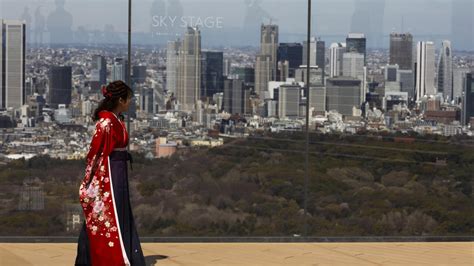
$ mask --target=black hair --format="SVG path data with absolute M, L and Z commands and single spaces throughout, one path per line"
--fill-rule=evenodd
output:
M 124 81 L 118 80 L 110 83 L 106 86 L 106 90 L 109 95 L 104 98 L 99 104 L 93 113 L 92 117 L 93 121 L 97 121 L 100 119 L 99 114 L 102 110 L 112 111 L 116 108 L 118 104 L 120 99 L 126 100 L 134 94 L 132 90 Z M 120 119 L 124 121 L 124 116 L 120 114 Z

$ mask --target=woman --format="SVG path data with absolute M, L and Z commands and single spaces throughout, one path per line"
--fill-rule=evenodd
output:
M 87 164 L 84 178 L 79 189 L 80 202 L 85 216 L 85 220 L 79 238 L 75 265 L 134 265 L 146 265 L 135 226 L 130 204 L 128 184 L 127 159 L 132 163 L 132 158 L 126 149 L 129 140 L 127 131 L 121 113 L 127 111 L 133 94 L 132 90 L 123 81 L 115 81 L 106 86 L 102 87 L 102 92 L 105 98 L 94 112 L 93 119 L 97 121 L 92 140 L 86 160 Z

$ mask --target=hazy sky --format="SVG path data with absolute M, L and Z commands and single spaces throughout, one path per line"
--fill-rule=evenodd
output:
M 448 38 L 452 35 L 453 27 L 468 27 L 457 35 L 474 35 L 473 26 L 474 22 L 474 0 L 313 0 L 314 34 L 325 36 L 338 35 L 342 36 L 355 28 L 362 28 L 369 35 L 373 34 L 387 35 L 392 31 L 402 31 L 409 31 L 426 39 L 433 35 L 433 39 Z M 173 12 L 152 11 L 152 4 L 179 11 L 179 6 L 171 8 L 169 2 L 175 4 L 179 1 L 182 8 L 181 16 L 188 17 L 192 16 L 204 19 L 209 17 L 213 19 L 220 17 L 223 29 L 208 29 L 209 31 L 224 32 L 243 28 L 261 21 L 269 21 L 268 17 L 272 17 L 280 27 L 281 41 L 293 41 L 296 37 L 291 35 L 304 35 L 306 31 L 306 0 L 180 0 L 133 0 L 133 30 L 137 32 L 149 32 L 154 16 L 175 16 Z M 66 0 L 64 8 L 72 17 L 71 30 L 74 31 L 81 27 L 88 31 L 97 30 L 104 30 L 106 24 L 111 24 L 114 31 L 121 32 L 126 32 L 127 26 L 127 12 L 128 2 L 124 0 Z M 15 19 L 22 18 L 25 13 L 25 6 L 32 19 L 30 24 L 34 25 L 35 11 L 40 7 L 38 13 L 46 17 L 57 8 L 56 2 L 65 0 L 0 0 L 1 17 L 7 19 Z M 464 37 L 463 46 L 472 46 L 472 37 Z M 452 19 L 457 16 L 457 20 Z

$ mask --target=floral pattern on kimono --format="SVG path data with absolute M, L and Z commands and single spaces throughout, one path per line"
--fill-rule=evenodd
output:
M 113 187 L 111 183 L 110 162 L 109 156 L 114 149 L 126 147 L 128 143 L 128 135 L 123 122 L 114 113 L 107 111 L 103 111 L 99 113 L 100 120 L 96 124 L 92 139 L 86 159 L 86 166 L 85 175 L 79 189 L 79 195 L 80 201 L 84 214 L 89 242 L 91 259 L 93 265 L 130 265 L 128 258 L 123 245 L 113 192 Z

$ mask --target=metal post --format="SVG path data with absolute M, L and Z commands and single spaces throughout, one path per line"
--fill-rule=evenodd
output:
M 305 164 L 305 169 L 304 192 L 304 236 L 308 237 L 308 223 L 307 212 L 308 198 L 307 200 L 308 195 L 309 163 L 309 127 L 310 95 L 310 59 L 311 59 L 310 55 L 311 47 L 310 49 L 311 35 L 311 12 L 312 14 L 311 5 L 311 0 L 308 0 L 308 9 L 307 42 L 307 63 L 306 68 L 307 66 L 306 81 L 306 96 L 307 100 L 306 105 L 306 141 Z
M 132 86 L 131 77 L 132 66 L 131 61 L 131 33 L 132 5 L 132 0 L 128 0 L 128 65 L 127 78 L 130 84 L 127 85 Z M 131 135 L 130 128 L 130 111 L 128 111 L 127 118 L 127 132 L 129 133 L 129 137 Z M 127 146 L 127 149 L 129 153 L 130 151 L 130 140 Z M 133 94 L 132 96 L 132 100 L 133 98 Z M 133 87 L 132 90 L 133 92 Z

